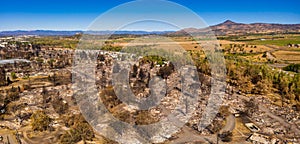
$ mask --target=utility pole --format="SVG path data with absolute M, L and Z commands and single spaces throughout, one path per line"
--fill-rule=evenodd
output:
M 217 134 L 217 144 L 219 144 L 219 134 Z
M 7 144 L 10 144 L 9 137 L 7 135 Z

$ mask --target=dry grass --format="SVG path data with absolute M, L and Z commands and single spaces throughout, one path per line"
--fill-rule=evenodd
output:
M 262 45 L 256 45 L 257 48 L 250 48 L 252 47 L 245 48 L 246 52 L 250 52 L 251 50 L 255 53 L 258 52 L 262 52 L 274 50 L 272 48 Z
M 276 58 L 280 60 L 287 61 L 295 63 L 300 63 L 300 52 L 294 51 L 286 51 L 280 50 L 282 51 L 277 51 L 273 53 L 276 57 Z
M 263 63 L 268 62 L 267 58 L 263 58 L 263 54 L 260 54 L 256 55 L 244 56 L 245 59 L 251 61 L 252 62 Z

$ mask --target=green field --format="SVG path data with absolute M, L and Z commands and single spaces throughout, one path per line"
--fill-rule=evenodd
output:
M 300 38 L 286 38 L 284 39 L 267 40 L 261 40 L 245 41 L 245 42 L 250 44 L 253 45 L 272 45 L 283 46 L 287 46 L 289 44 L 300 44 Z
M 230 40 L 228 41 L 244 42 L 250 45 L 271 45 L 282 46 L 286 46 L 289 44 L 300 44 L 300 36 L 298 35 L 284 34 L 286 35 L 257 35 L 239 36 L 233 36 L 219 37 L 219 39 Z

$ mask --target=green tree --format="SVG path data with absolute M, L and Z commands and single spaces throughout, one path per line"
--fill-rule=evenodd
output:
M 170 64 L 163 66 L 165 67 L 161 67 L 157 73 L 157 75 L 163 77 L 161 78 L 167 79 L 169 75 L 170 76 L 173 72 L 174 70 L 174 65 L 172 63 L 168 63 Z

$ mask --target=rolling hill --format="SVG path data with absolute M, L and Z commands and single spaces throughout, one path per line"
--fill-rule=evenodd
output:
M 191 28 L 183 29 L 179 31 L 172 33 L 169 34 L 174 35 L 186 35 L 187 33 L 194 34 L 199 34 L 208 32 L 210 27 L 210 29 L 217 35 L 233 35 L 254 34 L 261 34 L 282 33 L 300 33 L 300 24 L 281 24 L 261 23 L 252 23 L 250 24 L 238 23 L 228 20 L 225 21 L 225 22 L 215 25 L 209 27 L 209 28 L 203 28 L 199 29 Z

